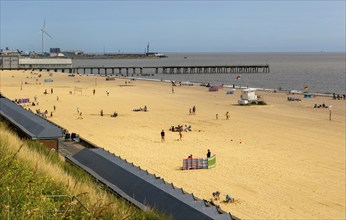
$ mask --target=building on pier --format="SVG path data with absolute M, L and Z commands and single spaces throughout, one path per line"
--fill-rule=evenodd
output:
M 11 54 L 1 54 L 0 59 L 0 68 L 3 69 L 18 69 L 19 67 L 19 55 Z
M 19 58 L 19 68 L 27 69 L 36 68 L 71 68 L 72 66 L 72 60 L 68 58 L 47 58 L 43 59 L 31 58 Z
M 21 57 L 19 53 L 7 53 L 1 52 L 0 57 L 0 69 L 41 69 L 62 68 L 72 68 L 72 59 L 68 58 L 37 58 Z

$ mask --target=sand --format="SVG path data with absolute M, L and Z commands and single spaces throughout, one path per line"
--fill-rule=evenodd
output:
M 170 83 L 145 81 L 138 80 L 125 84 L 128 79 L 117 79 L 113 81 L 106 81 L 104 77 L 89 75 L 70 77 L 62 73 L 54 73 L 52 77 L 45 72 L 38 78 L 37 72 L 25 71 L 1 71 L 1 93 L 10 99 L 38 97 L 39 106 L 27 106 L 27 108 L 52 111 L 55 104 L 56 110 L 50 120 L 104 148 L 157 175 L 201 199 L 211 200 L 213 191 L 220 191 L 222 201 L 228 193 L 237 200 L 230 204 L 214 201 L 224 210 L 230 212 L 236 217 L 251 219 L 345 219 L 345 101 L 321 96 L 309 99 L 302 98 L 301 102 L 296 101 L 288 102 L 286 93 L 257 92 L 269 104 L 264 106 L 237 106 L 240 90 L 231 95 L 226 95 L 227 88 L 222 89 L 217 92 L 208 92 L 207 88 L 199 86 L 176 86 L 173 94 Z M 217 156 L 216 168 L 199 170 L 181 170 L 182 159 L 191 154 L 195 157 L 205 157 L 208 149 Z M 192 125 L 192 132 L 183 132 L 183 139 L 179 141 L 179 133 L 169 131 L 170 125 Z M 314 103 L 332 105 L 332 119 L 330 122 L 328 109 L 319 109 L 313 108 Z M 148 112 L 133 112 L 132 109 L 148 106 Z M 166 133 L 166 141 L 162 144 L 160 134 L 163 128 Z M 189 109 L 196 105 L 196 115 L 189 115 Z M 49 93 L 52 87 L 54 94 L 43 95 L 45 88 Z M 78 119 L 77 108 L 82 112 L 83 119 Z M 119 117 L 113 118 L 109 116 L 116 110 Z M 50 77 L 55 82 L 47 83 L 42 81 Z M 225 114 L 229 110 L 230 120 L 225 120 Z M 82 92 L 74 92 L 74 87 L 82 88 Z M 100 117 L 101 108 L 105 115 Z M 21 91 L 21 81 L 24 87 Z M 96 94 L 91 93 L 96 89 Z M 218 121 L 215 114 L 219 115 Z

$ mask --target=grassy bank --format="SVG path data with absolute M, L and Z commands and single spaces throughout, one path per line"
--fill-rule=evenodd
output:
M 95 183 L 93 179 L 83 171 L 66 163 L 62 157 L 55 153 L 48 150 L 36 142 L 20 140 L 15 134 L 10 131 L 4 123 L 0 122 L 0 219 L 99 219 L 164 219 L 164 217 L 157 214 L 152 211 L 144 212 L 130 205 L 123 200 L 116 197 L 111 193 L 104 189 L 102 185 Z

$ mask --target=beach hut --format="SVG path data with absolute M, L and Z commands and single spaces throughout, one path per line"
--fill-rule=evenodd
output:
M 249 89 L 245 89 L 241 91 L 241 99 L 252 101 L 250 100 L 257 100 L 256 89 L 250 88 Z
M 247 88 L 249 89 L 245 89 L 241 91 L 241 93 L 240 100 L 238 100 L 238 104 L 242 105 L 247 104 L 254 102 L 257 102 L 258 100 L 258 98 L 256 94 L 256 89 L 252 88 Z
M 8 99 L 0 95 L 0 120 L 6 120 L 13 129 L 17 132 L 19 136 L 33 140 L 39 142 L 43 144 L 47 147 L 53 149 L 58 150 L 58 139 L 63 137 L 63 132 L 61 128 L 48 121 L 29 111 L 20 106 Z

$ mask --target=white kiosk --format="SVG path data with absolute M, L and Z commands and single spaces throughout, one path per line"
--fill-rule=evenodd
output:
M 240 100 L 238 100 L 238 104 L 243 105 L 249 104 L 254 102 L 257 103 L 258 101 L 258 96 L 256 94 L 256 89 L 252 88 L 247 88 L 249 89 L 245 89 L 241 91 L 241 93 Z

